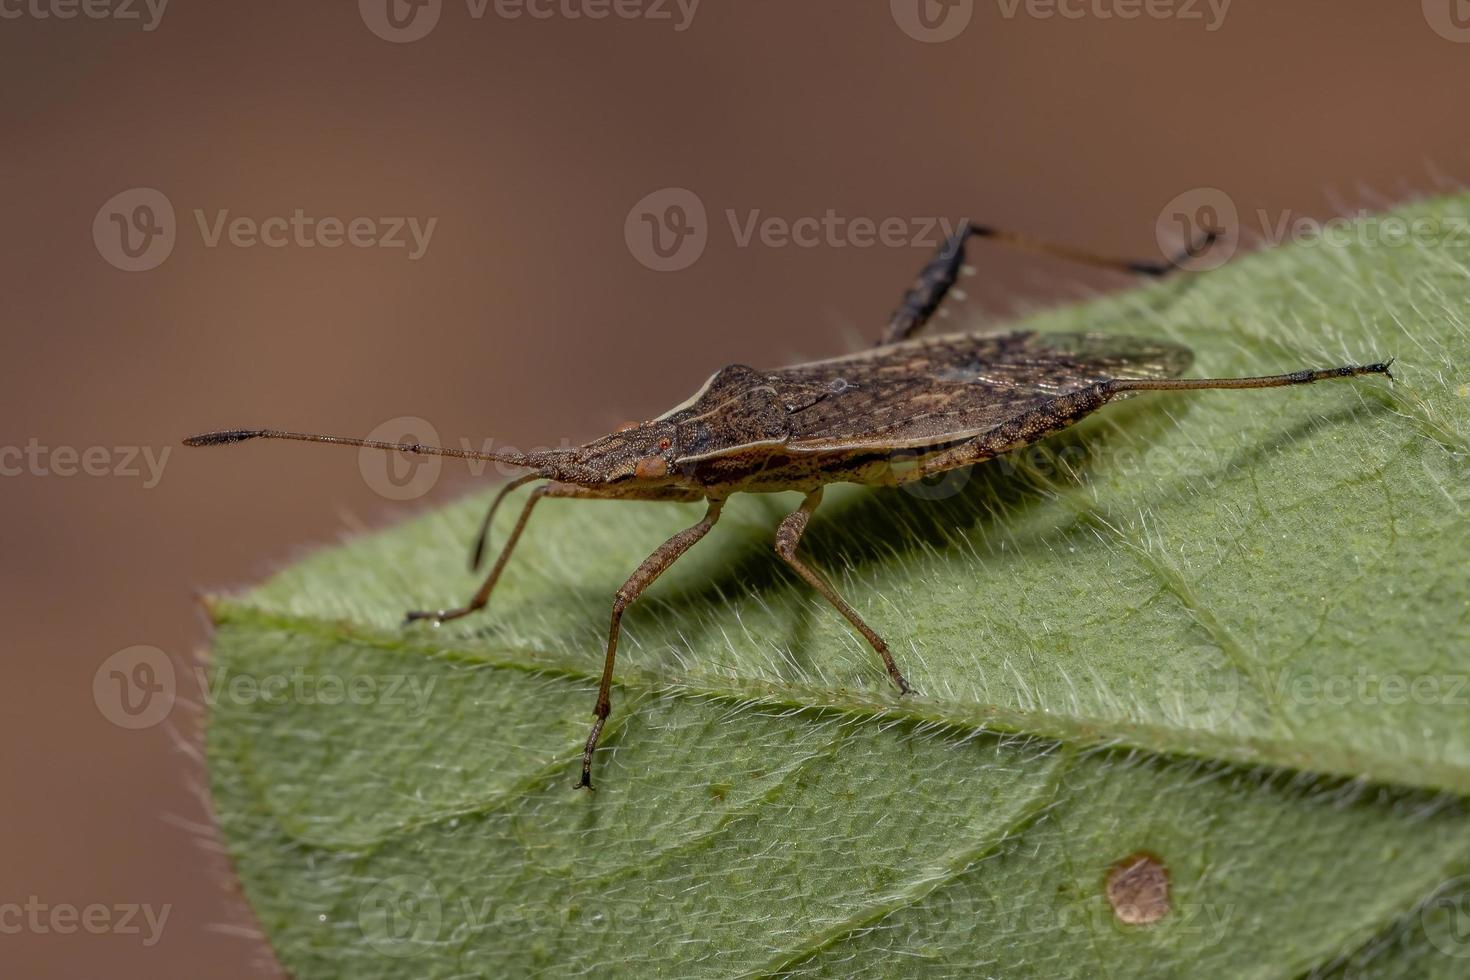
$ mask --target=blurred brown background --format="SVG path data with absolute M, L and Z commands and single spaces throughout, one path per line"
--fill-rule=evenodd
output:
M 1470 60 L 1470 12 L 1459 2 L 1180 0 L 1153 17 L 1127 0 L 955 0 L 869 2 L 640 3 L 598 20 L 599 0 L 395 3 L 396 28 L 385 1 L 293 3 L 98 2 L 99 18 L 63 0 L 0 0 L 1 251 L 0 523 L 5 634 L 3 843 L 0 847 L 0 972 L 7 976 L 252 977 L 278 973 L 208 836 L 193 656 L 209 642 L 195 592 L 247 585 L 307 549 L 462 493 L 474 480 L 450 464 L 427 495 L 402 503 L 347 450 L 277 444 L 205 452 L 176 447 L 184 433 L 254 423 L 358 435 L 408 414 L 428 420 L 441 439 L 553 445 L 658 413 L 727 361 L 764 365 L 836 353 L 870 341 L 929 250 L 922 219 L 969 217 L 1111 252 L 1156 257 L 1155 224 L 1170 201 L 1194 188 L 1218 188 L 1238 207 L 1244 235 L 1284 216 L 1322 216 L 1451 188 L 1470 173 L 1463 107 Z M 992 316 L 1127 285 L 1127 280 L 979 247 L 965 311 Z M 323 247 L 287 237 L 279 248 L 209 237 L 218 219 L 291 217 L 296 210 L 381 235 L 396 217 L 435 223 L 426 247 Z M 844 232 L 820 233 L 814 246 L 739 243 L 728 219 L 821 217 L 899 219 L 905 241 L 863 248 Z M 669 187 L 689 189 L 706 210 L 704 252 L 681 271 L 651 271 L 644 214 L 668 217 Z M 123 680 L 139 681 L 137 645 L 164 651 L 178 679 L 162 723 L 133 730 L 119 707 Z M 118 907 L 170 910 L 156 937 L 140 911 L 127 931 Z

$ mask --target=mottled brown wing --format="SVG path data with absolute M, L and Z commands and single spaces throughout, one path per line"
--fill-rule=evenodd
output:
M 1111 378 L 1175 377 L 1190 366 L 1193 354 L 1185 347 L 1159 340 L 1101 334 L 1011 332 L 924 338 L 838 358 L 761 373 L 788 406 L 786 444 L 788 450 L 804 452 L 878 448 L 911 448 L 973 437 L 1060 394 Z

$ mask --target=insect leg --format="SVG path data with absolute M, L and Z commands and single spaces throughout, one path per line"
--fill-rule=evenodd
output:
M 492 501 L 483 519 L 473 546 L 470 561 L 470 571 L 478 571 L 481 565 L 490 527 L 499 508 L 508 494 L 526 483 L 544 478 L 538 473 L 530 473 L 514 479 L 503 485 Z
M 553 482 L 532 491 L 495 564 L 477 592 L 465 606 L 452 609 L 432 611 L 411 611 L 406 616 L 404 624 L 423 619 L 444 622 L 462 617 L 477 611 L 485 606 L 525 527 L 536 504 L 545 496 L 578 499 L 632 499 L 687 502 L 705 498 L 678 488 L 658 488 L 638 491 L 637 496 L 620 497 L 573 484 Z M 476 558 L 491 518 L 509 490 L 528 482 L 532 477 L 515 480 L 502 489 L 493 501 L 482 528 L 480 541 L 476 548 Z
M 1175 256 L 1163 262 L 1116 258 L 1065 245 L 1053 244 L 988 226 L 976 225 L 966 221 L 958 232 L 946 240 L 935 256 L 925 265 L 893 314 L 880 342 L 880 346 L 900 342 L 917 333 L 933 315 L 957 280 L 965 260 L 966 244 L 971 237 L 984 238 L 1022 250 L 1049 255 L 1116 271 L 1160 277 L 1178 268 L 1182 263 L 1201 254 L 1221 236 L 1218 230 L 1210 229 Z
M 824 596 L 870 644 L 881 658 L 889 675 L 902 694 L 911 693 L 912 689 L 897 666 L 886 643 L 858 614 L 819 573 L 796 556 L 796 549 L 814 511 L 822 500 L 822 487 L 808 493 L 798 509 L 782 520 L 776 533 L 775 548 L 777 554 L 806 582 Z
M 411 611 L 406 614 L 405 624 L 424 619 L 440 623 L 459 618 L 479 610 L 485 606 L 525 527 L 536 504 L 547 495 L 564 496 L 574 496 L 576 493 L 559 493 L 558 489 L 565 488 L 575 491 L 576 487 L 552 483 L 535 488 L 530 494 L 513 529 L 490 572 L 470 601 L 463 606 L 454 609 L 431 611 Z M 509 488 L 507 486 L 495 500 L 491 512 L 496 508 Z
M 604 666 L 595 711 L 595 720 L 585 745 L 579 787 L 592 788 L 590 775 L 592 758 L 610 710 L 610 691 L 623 611 L 670 566 L 715 525 L 724 501 L 711 498 L 705 515 L 698 523 L 672 536 L 643 561 L 617 592 L 614 600 Z

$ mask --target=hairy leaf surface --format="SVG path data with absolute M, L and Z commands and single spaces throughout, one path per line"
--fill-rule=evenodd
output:
M 282 961 L 297 977 L 656 975 L 1289 976 L 1329 968 L 1380 975 L 1461 974 L 1470 956 L 1460 875 L 1470 861 L 1470 462 L 1470 254 L 1465 198 L 1417 205 L 1393 216 L 1442 230 L 1400 241 L 1366 230 L 1361 244 L 1309 242 L 1240 260 L 1220 271 L 1029 319 L 1026 327 L 1157 336 L 1195 349 L 1194 376 L 1254 374 L 1396 357 L 1397 386 L 1378 378 L 1265 391 L 1149 394 L 1112 407 L 1043 445 L 909 491 L 831 490 L 802 547 L 892 646 L 919 696 L 899 699 L 869 648 L 771 555 L 772 531 L 798 496 L 735 497 L 719 524 L 626 615 L 612 718 L 589 795 L 571 790 L 594 698 L 613 590 L 660 540 L 699 518 L 702 505 L 559 501 L 542 504 L 487 613 L 438 628 L 399 626 L 404 610 L 455 604 L 475 588 L 463 559 L 486 499 L 480 496 L 310 557 L 249 594 L 218 601 L 207 756 L 220 824 L 248 898 Z M 1141 851 L 1167 866 L 1173 907 L 1154 925 L 1121 924 L 1104 894 L 1109 868 Z M 279 677 L 304 679 L 279 697 L 251 696 Z M 343 697 L 322 697 L 325 678 L 341 678 Z M 495 527 L 503 542 L 515 501 Z M 691 365 L 692 384 L 716 365 Z

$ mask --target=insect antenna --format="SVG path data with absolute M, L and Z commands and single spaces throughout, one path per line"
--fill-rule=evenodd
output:
M 1159 390 L 1240 389 L 1273 387 L 1312 383 L 1324 380 L 1370 374 L 1382 374 L 1393 380 L 1390 368 L 1393 362 L 1392 357 L 1388 361 L 1362 365 L 1348 365 L 1326 369 L 1304 370 L 1279 375 L 1233 378 L 1193 379 L 1115 379 L 1106 383 L 1110 389 L 1116 392 Z
M 543 454 L 530 455 L 509 449 L 489 452 L 433 446 L 419 443 L 395 443 L 377 440 L 266 429 L 238 429 L 210 432 L 187 437 L 183 441 L 184 445 L 194 447 L 232 444 L 253 439 L 275 439 L 333 444 L 344 446 L 476 460 L 485 460 L 532 468 L 542 465 L 538 457 Z

